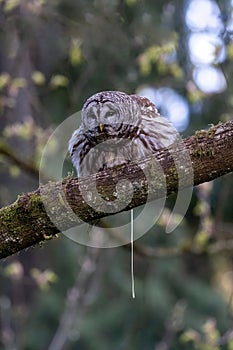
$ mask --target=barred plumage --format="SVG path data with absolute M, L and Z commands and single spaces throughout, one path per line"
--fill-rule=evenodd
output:
M 177 131 L 167 119 L 160 116 L 154 104 L 146 98 L 135 95 L 128 95 L 122 92 L 112 91 L 104 91 L 96 94 L 90 97 L 85 103 L 82 110 L 82 122 L 80 127 L 73 134 L 69 142 L 69 151 L 71 155 L 73 163 L 79 176 L 86 176 L 90 174 L 96 173 L 106 168 L 110 168 L 127 162 L 139 160 L 149 155 L 155 151 L 161 148 L 167 147 L 176 141 L 178 137 Z

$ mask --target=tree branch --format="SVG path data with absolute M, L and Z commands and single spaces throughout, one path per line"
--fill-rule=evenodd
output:
M 49 182 L 45 185 L 39 187 L 36 191 L 19 196 L 15 203 L 0 210 L 0 258 L 4 258 L 21 250 L 53 237 L 59 232 L 80 224 L 84 221 L 89 222 L 111 214 L 113 209 L 119 207 L 121 212 L 146 203 L 147 200 L 157 199 L 164 195 L 164 178 L 166 182 L 166 191 L 167 195 L 174 193 L 183 188 L 212 180 L 233 171 L 233 120 L 211 127 L 207 130 L 198 131 L 192 136 L 169 148 L 157 151 L 152 157 L 133 163 L 123 165 L 116 169 L 110 169 L 84 179 L 66 178 L 61 182 Z M 106 206 L 112 210 L 108 214 L 103 212 L 102 201 L 104 197 Z M 191 167 L 186 166 L 187 153 L 191 161 Z M 95 182 L 100 196 L 92 189 Z M 95 209 L 88 205 L 88 201 L 94 204 Z M 131 186 L 127 183 L 123 184 L 126 179 L 130 182 Z M 120 185 L 117 193 L 115 185 Z M 164 175 L 158 170 L 158 164 Z M 119 206 L 129 203 L 123 208 Z M 179 158 L 179 163 L 173 160 Z M 128 201 L 132 196 L 132 200 Z
M 16 165 L 21 169 L 28 173 L 29 174 L 35 177 L 38 177 L 38 169 L 33 165 L 21 159 L 15 154 L 13 152 L 10 148 L 6 146 L 2 140 L 0 138 L 0 154 L 7 158 L 11 162 Z

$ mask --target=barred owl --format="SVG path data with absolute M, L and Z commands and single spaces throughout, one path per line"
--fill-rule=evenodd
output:
M 69 151 L 71 155 L 73 163 L 77 171 L 79 177 L 83 177 L 93 173 L 125 163 L 132 161 L 136 161 L 150 155 L 155 151 L 161 148 L 167 147 L 177 140 L 178 134 L 176 130 L 168 120 L 160 116 L 154 104 L 146 98 L 135 95 L 127 95 L 126 93 L 115 91 L 104 91 L 91 96 L 85 103 L 82 110 L 82 120 L 81 125 L 73 134 L 69 142 Z

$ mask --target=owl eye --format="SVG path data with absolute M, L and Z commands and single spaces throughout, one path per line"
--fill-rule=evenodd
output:
M 105 116 L 107 118 L 115 116 L 116 112 L 115 114 L 115 111 L 112 110 L 112 111 L 107 112 Z
M 89 112 L 87 116 L 89 120 L 90 121 L 94 121 L 96 118 L 96 114 L 95 116 L 94 112 Z

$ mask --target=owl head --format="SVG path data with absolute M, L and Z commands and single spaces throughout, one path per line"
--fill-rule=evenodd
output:
M 90 136 L 94 135 L 99 138 L 99 142 L 107 139 L 121 136 L 120 134 L 126 136 L 124 132 L 129 129 L 129 125 L 134 126 L 139 120 L 140 112 L 140 108 L 137 100 L 122 92 L 114 91 L 104 91 L 96 94 L 87 99 L 82 110 L 82 124 L 86 132 L 89 132 Z

